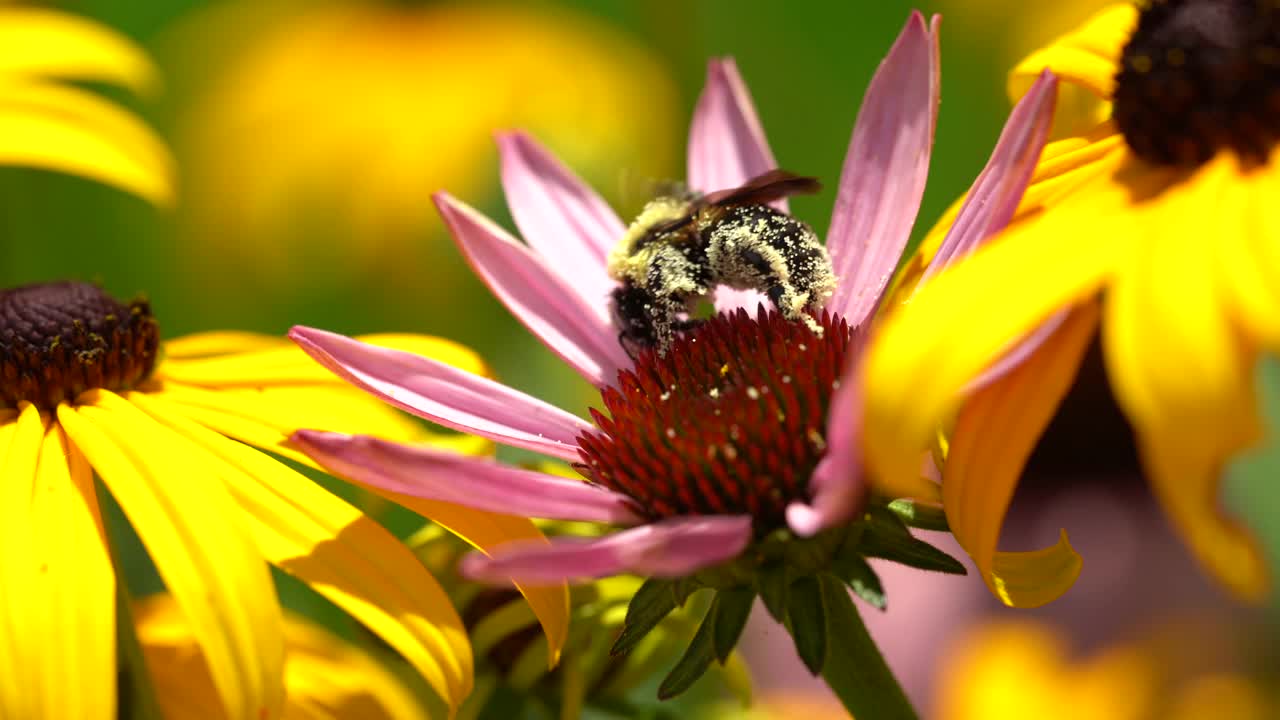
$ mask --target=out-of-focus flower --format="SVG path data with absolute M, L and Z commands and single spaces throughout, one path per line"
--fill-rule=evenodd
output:
M 229 718 L 278 717 L 284 699 L 280 611 L 266 563 L 297 577 L 356 618 L 402 655 L 454 707 L 468 694 L 472 681 L 471 650 L 460 619 L 439 585 L 407 548 L 375 521 L 278 460 L 250 446 L 309 464 L 309 459 L 285 445 L 288 434 L 302 425 L 376 431 L 389 437 L 467 452 L 485 452 L 489 444 L 474 438 L 438 435 L 339 381 L 283 338 L 236 333 L 204 333 L 162 343 L 148 304 L 140 299 L 122 304 L 94 286 L 66 281 L 0 291 L 0 460 L 4 479 L 0 501 L 0 614 L 11 621 L 0 624 L 0 716 L 18 718 L 113 718 L 115 710 L 115 582 L 93 477 L 96 473 L 136 530 L 203 652 Z M 542 537 L 529 521 L 404 497 L 404 505 L 438 518 L 482 548 L 515 538 Z M 370 336 L 376 344 L 439 359 L 471 372 L 485 372 L 474 353 L 447 341 L 421 336 Z M 565 632 L 567 595 L 561 588 L 542 588 L 527 593 L 556 650 Z
M 438 227 L 422 200 L 445 185 L 476 194 L 493 186 L 491 138 L 495 130 L 514 126 L 531 127 L 596 178 L 617 183 L 620 168 L 644 176 L 668 176 L 677 96 L 672 83 L 652 55 L 610 25 L 568 11 L 511 4 L 457 4 L 382 2 L 266 2 L 251 0 L 196 17 L 181 37 L 182 52 L 205 47 L 222 61 L 178 121 L 183 173 L 191 189 L 187 228 L 205 256 L 273 279 L 290 280 L 299 254 L 335 259 L 345 267 L 401 272 L 405 249 Z
M 579 718 L 584 708 L 609 708 L 616 713 L 625 707 L 638 714 L 643 709 L 628 705 L 637 686 L 649 681 L 657 670 L 675 662 L 698 626 L 698 613 L 706 608 L 695 602 L 668 615 L 627 655 L 612 655 L 610 650 L 623 628 L 628 603 L 643 582 L 635 576 L 617 576 L 574 587 L 571 596 L 571 622 L 560 665 L 552 671 L 545 662 L 546 640 L 527 604 L 513 590 L 476 585 L 457 574 L 457 565 L 471 548 L 437 525 L 429 524 L 406 542 L 431 567 L 460 611 L 471 636 L 476 660 L 476 690 L 460 710 L 460 719 L 494 713 L 490 700 L 495 697 L 510 712 L 512 702 L 553 709 L 554 717 Z M 721 669 L 720 677 L 744 705 L 751 699 L 751 680 L 744 663 L 735 652 Z M 539 524 L 549 536 L 572 531 L 578 534 L 599 535 L 603 529 L 590 524 L 548 522 Z M 548 471 L 568 470 L 549 466 Z
M 285 705 L 281 716 L 287 720 L 321 720 L 325 718 L 348 718 L 364 720 L 425 720 L 430 716 L 412 690 L 368 652 L 338 638 L 304 618 L 285 611 L 283 619 Z M 132 611 L 137 627 L 137 634 L 160 711 L 171 720 L 226 720 L 210 671 L 198 641 L 178 604 L 169 595 L 155 595 L 136 602 Z
M 849 523 L 863 520 L 867 497 L 860 460 L 858 386 L 852 371 L 874 312 L 910 233 L 924 188 L 938 99 L 937 34 L 914 13 L 871 83 L 848 152 L 826 247 L 839 284 L 808 320 L 822 329 L 761 309 L 755 319 L 745 312 L 758 295 L 721 287 L 715 297 L 719 314 L 676 338 L 667 353 L 649 350 L 627 357 L 607 302 L 617 285 L 606 269 L 606 255 L 626 232 L 621 221 L 601 199 L 526 134 L 499 137 L 508 206 L 530 245 L 523 244 L 450 194 L 437 194 L 437 204 L 471 264 L 508 308 L 568 364 L 600 389 L 609 415 L 594 410 L 595 425 L 510 388 L 443 366 L 315 329 L 295 328 L 290 335 L 327 368 L 393 404 L 443 424 L 572 463 L 589 483 L 377 439 L 312 431 L 295 433 L 293 442 L 327 468 L 376 487 L 523 515 L 628 525 L 627 530 L 591 539 L 558 538 L 550 545 L 518 544 L 467 560 L 466 572 L 489 581 L 584 579 L 631 573 L 655 578 L 636 595 L 664 602 L 702 584 L 722 591 L 694 641 L 706 640 L 721 597 L 746 612 L 757 588 L 774 615 L 798 618 L 784 603 L 792 578 L 810 594 L 836 587 L 825 563 L 850 548 L 845 570 L 877 584 L 861 555 L 878 531 L 893 527 L 899 541 L 918 543 L 889 509 L 853 533 Z M 747 92 L 731 61 L 714 60 L 692 123 L 688 175 L 690 187 L 702 191 L 736 187 L 776 166 Z M 948 256 L 962 257 L 1012 213 L 1049 130 L 1054 80 L 1047 75 L 1013 114 L 970 203 L 945 246 Z M 798 622 L 821 619 L 822 606 Z M 814 673 L 820 657 L 805 657 Z M 927 495 L 934 484 L 913 484 Z
M 1157 643 L 1136 643 L 1110 646 L 1085 658 L 1072 658 L 1066 640 L 1046 625 L 1025 621 L 1008 621 L 975 628 L 943 657 L 943 675 L 936 706 L 939 720 L 1010 720 L 1033 717 L 1054 720 L 1086 717 L 1099 720 L 1189 720 L 1208 716 L 1228 720 L 1260 720 L 1276 716 L 1280 705 L 1258 679 L 1228 667 L 1208 667 L 1200 652 L 1188 652 L 1186 631 L 1179 631 L 1178 648 L 1163 648 Z
M 161 141 L 135 115 L 94 93 L 71 85 L 66 81 L 90 81 L 115 85 L 145 96 L 155 91 L 159 83 L 155 68 L 140 48 L 116 32 L 87 20 L 53 10 L 0 4 L 0 133 L 0 164 L 26 166 L 59 171 L 100 181 L 163 205 L 173 201 L 173 170 L 171 157 Z
M 1011 96 L 1019 97 L 1047 66 L 1093 97 L 1092 105 L 1056 118 L 1058 125 L 1088 130 L 1048 146 L 1014 224 L 987 249 L 922 289 L 887 322 L 866 363 L 868 451 L 873 466 L 889 479 L 912 476 L 918 445 L 955 420 L 943 491 L 950 527 L 983 572 L 992 591 L 1010 605 L 1035 604 L 1064 592 L 1071 580 L 1053 569 L 1062 558 L 1002 567 L 995 551 L 999 530 L 1023 465 L 1067 388 L 1101 317 L 1103 351 L 1116 398 L 1131 423 L 1154 494 L 1206 569 L 1240 596 L 1258 600 L 1268 588 L 1267 570 L 1250 533 L 1222 513 L 1217 497 L 1223 465 L 1261 437 L 1254 376 L 1260 349 L 1280 349 L 1280 239 L 1270 208 L 1280 182 L 1273 145 L 1280 132 L 1280 116 L 1270 102 L 1280 91 L 1280 77 L 1273 58 L 1280 29 L 1280 9 L 1270 4 L 1172 0 L 1138 8 L 1115 5 L 1019 64 L 1009 77 Z M 983 374 L 1004 355 L 1005 374 Z M 927 242 L 915 266 L 923 265 L 933 248 Z

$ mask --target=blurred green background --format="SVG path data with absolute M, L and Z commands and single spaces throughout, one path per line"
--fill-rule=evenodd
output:
M 48 4 L 98 20 L 132 37 L 153 54 L 166 84 L 155 98 L 116 97 L 146 117 L 172 145 L 180 175 L 177 205 L 159 210 L 108 187 L 52 173 L 0 167 L 0 283 L 7 286 L 64 278 L 96 281 L 118 296 L 148 295 L 166 336 L 213 329 L 244 329 L 279 334 L 300 323 L 348 333 L 406 331 L 443 335 L 478 349 L 504 381 L 578 412 L 594 400 L 593 393 L 507 313 L 468 269 L 434 213 L 430 193 L 446 189 L 513 229 L 503 201 L 491 133 L 523 126 L 549 146 L 628 217 L 660 180 L 681 179 L 688 120 L 711 56 L 736 57 L 781 167 L 823 179 L 825 192 L 793 200 L 794 213 L 824 233 L 852 126 L 867 82 L 913 7 L 942 14 L 942 110 L 917 238 L 970 182 L 984 163 L 1008 110 L 1004 73 L 1022 53 L 1087 16 L 1102 2 L 1027 3 L 1008 0 L 909 2 L 572 1 L 519 3 L 334 2 L 151 0 L 82 0 Z M 1275 442 L 1234 469 L 1230 496 L 1280 559 L 1280 454 Z M 1277 396 L 1275 365 L 1265 366 L 1268 401 Z

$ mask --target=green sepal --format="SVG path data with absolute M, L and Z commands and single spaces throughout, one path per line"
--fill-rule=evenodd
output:
M 692 576 L 687 576 L 670 581 L 672 594 L 677 607 L 683 607 L 692 594 L 705 586 L 701 581 Z
M 949 523 L 942 507 L 907 499 L 898 499 L 889 503 L 887 507 L 908 526 L 935 531 L 950 532 Z
M 883 720 L 916 720 L 916 714 L 866 629 L 844 585 L 836 578 L 824 574 L 819 577 L 830 639 L 828 660 L 823 669 L 823 678 L 853 717 Z
M 717 661 L 723 665 L 734 649 L 748 620 L 756 593 L 749 587 L 718 591 L 711 609 L 715 619 L 713 631 L 713 646 Z
M 816 676 L 821 672 L 826 660 L 828 629 L 821 586 L 817 576 L 810 575 L 796 581 L 791 587 L 788 608 L 788 624 L 799 656 L 810 672 Z
M 859 542 L 855 547 L 858 554 L 868 557 L 876 557 L 921 569 L 959 575 L 967 574 L 965 567 L 955 558 L 931 545 L 911 535 L 906 525 L 896 514 L 887 510 L 873 508 L 867 512 L 864 531 Z
M 622 631 L 610 651 L 611 656 L 623 654 L 632 649 L 669 614 L 677 608 L 677 600 L 672 581 L 651 578 L 645 581 L 636 592 L 629 603 Z
M 832 572 L 849 586 L 857 596 L 879 610 L 884 610 L 887 605 L 887 598 L 880 580 L 874 570 L 862 557 L 850 553 L 837 558 L 832 565 Z
M 714 642 L 713 638 L 718 605 L 714 602 L 704 617 L 686 651 L 660 684 L 658 694 L 659 700 L 668 700 L 682 693 L 690 687 L 707 671 L 715 657 Z
M 756 589 L 770 615 L 779 622 L 784 622 L 787 614 L 790 580 L 787 564 L 779 562 L 770 562 L 760 567 L 755 576 Z

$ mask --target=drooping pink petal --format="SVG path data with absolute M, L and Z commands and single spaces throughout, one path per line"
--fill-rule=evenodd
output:
M 1029 183 L 1050 131 L 1056 102 L 1057 79 L 1047 68 L 1013 109 L 986 165 L 971 187 L 955 220 L 921 279 L 922 283 L 969 254 L 1007 225 L 1013 216 Z
M 844 164 L 826 244 L 839 282 L 827 308 L 842 315 L 852 325 L 859 325 L 872 314 L 895 269 L 913 227 L 923 195 L 934 136 L 939 99 L 938 18 L 927 29 L 922 14 L 915 11 L 877 71 L 863 99 Z
M 501 179 L 510 212 L 524 239 L 568 285 L 574 287 L 588 304 L 603 308 L 614 283 L 607 275 L 606 261 L 609 250 L 621 239 L 625 231 L 624 225 L 607 203 L 545 148 L 523 131 L 497 134 L 502 167 Z
M 630 499 L 602 487 L 571 479 L 506 466 L 487 459 L 468 456 L 420 445 L 404 445 L 373 437 L 301 429 L 291 436 L 291 443 L 323 466 L 347 478 L 392 492 L 457 504 L 485 511 L 538 518 L 626 524 L 635 524 L 641 520 Z
M 701 192 L 710 192 L 739 186 L 752 178 L 777 167 L 749 92 L 733 59 L 726 57 L 709 60 L 706 84 L 696 106 L 691 123 L 688 150 L 687 181 L 690 187 Z M 786 213 L 788 205 L 784 199 L 772 204 Z
M 593 539 L 555 538 L 550 546 L 542 543 L 513 543 L 498 548 L 491 557 L 473 554 L 464 559 L 460 567 L 463 574 L 470 579 L 493 583 L 502 583 L 510 579 L 529 584 L 592 579 L 627 573 L 648 577 L 680 577 L 734 558 L 746 547 L 751 538 L 752 524 L 750 516 L 690 516 L 669 519 Z
M 617 340 L 617 331 L 612 328 L 605 299 L 596 304 L 586 302 L 578 290 L 566 285 L 559 275 L 542 258 L 471 207 L 442 192 L 433 196 L 437 207 L 471 266 L 509 310 L 550 349 L 595 385 L 600 386 L 613 380 L 618 368 L 630 366 L 630 361 Z
M 863 474 L 861 445 L 863 420 L 860 375 L 857 369 L 865 344 L 865 333 L 856 333 L 850 341 L 850 353 L 840 377 L 840 385 L 833 394 L 828 414 L 825 437 L 827 444 L 826 453 L 815 468 L 810 481 L 810 503 L 792 502 L 786 510 L 787 524 L 799 536 L 810 537 L 827 528 L 843 523 L 852 517 L 864 500 L 867 488 Z
M 397 407 L 445 426 L 572 462 L 578 461 L 576 436 L 594 428 L 583 420 L 546 403 L 491 380 L 468 373 L 420 355 L 371 345 L 338 334 L 297 325 L 288 335 L 313 358 L 342 378 Z

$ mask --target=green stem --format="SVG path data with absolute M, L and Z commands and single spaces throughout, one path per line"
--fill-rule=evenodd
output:
M 125 575 L 116 544 L 112 540 L 108 527 L 106 508 L 110 506 L 110 500 L 100 482 L 95 482 L 99 511 L 104 523 L 104 535 L 116 582 L 116 615 L 118 670 L 122 675 L 117 716 L 126 720 L 164 720 L 159 710 L 152 681 L 137 634 L 132 609 L 132 596 L 128 588 Z
M 828 652 L 822 671 L 824 679 L 851 715 L 859 720 L 917 720 L 917 715 L 866 629 L 844 584 L 832 576 L 823 574 L 820 578 L 824 605 L 827 618 Z

